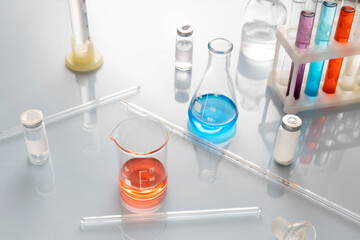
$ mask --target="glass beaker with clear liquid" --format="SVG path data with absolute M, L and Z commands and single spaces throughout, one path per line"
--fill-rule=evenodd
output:
M 209 56 L 209 60 L 207 68 L 200 83 L 195 92 L 190 103 L 188 111 L 189 120 L 188 127 L 191 132 L 214 143 L 223 143 L 232 138 L 236 130 L 236 121 L 238 117 L 238 110 L 236 104 L 236 99 L 234 89 L 234 85 L 229 73 L 229 66 L 230 54 L 233 48 L 233 44 L 229 41 L 221 38 L 217 38 L 208 43 Z
M 165 195 L 167 184 L 167 172 L 166 168 L 167 146 L 169 135 L 167 128 L 160 122 L 156 120 L 144 117 L 132 117 L 118 124 L 110 135 L 110 139 L 114 141 L 118 148 L 119 175 L 120 189 L 122 200 L 125 207 L 130 206 L 133 208 L 149 211 L 159 205 Z
M 287 14 L 286 8 L 280 0 L 250 0 L 245 8 L 244 19 L 244 24 L 242 29 L 241 52 L 247 57 L 256 61 L 269 61 L 274 58 L 276 41 L 275 33 L 277 26 L 284 24 L 286 20 Z

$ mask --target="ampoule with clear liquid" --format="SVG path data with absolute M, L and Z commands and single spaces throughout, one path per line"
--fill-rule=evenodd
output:
M 43 113 L 39 110 L 29 110 L 22 113 L 20 117 L 23 129 L 25 141 L 29 156 L 30 162 L 34 164 L 40 164 L 45 163 L 48 159 L 50 155 L 45 127 L 43 120 Z
M 184 25 L 177 28 L 176 46 L 175 63 L 176 68 L 180 69 L 181 70 L 187 70 L 191 68 L 192 66 L 193 44 L 193 30 L 191 26 L 189 25 Z

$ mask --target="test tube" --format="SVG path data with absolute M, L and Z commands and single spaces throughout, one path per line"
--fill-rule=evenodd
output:
M 287 25 L 294 25 L 298 24 L 299 20 L 300 12 L 301 14 L 303 4 L 303 0 L 292 0 L 291 4 L 291 8 L 290 13 L 288 16 Z M 282 70 L 286 70 L 290 68 L 291 66 L 291 58 L 288 56 L 290 55 L 285 54 L 283 58 L 283 62 L 281 68 Z M 296 37 L 296 29 L 293 29 L 288 32 L 289 35 L 294 38 Z M 287 79 L 283 79 L 283 77 L 280 82 L 281 85 L 286 86 L 287 82 L 288 83 Z
M 357 0 L 344 0 L 340 13 L 336 30 L 334 38 L 337 42 L 344 44 L 348 42 L 348 40 L 351 30 L 352 23 L 354 18 Z M 331 94 L 335 93 L 340 72 L 343 60 L 343 58 L 338 58 L 329 60 L 327 72 L 326 73 L 322 90 L 327 94 Z
M 318 0 L 305 0 L 303 3 L 303 9 L 300 14 L 300 16 L 297 33 L 295 44 L 297 48 L 305 50 L 309 48 L 311 37 L 313 26 L 315 15 Z M 292 81 L 296 81 L 294 93 L 294 99 L 298 99 L 300 96 L 301 87 L 306 64 L 300 64 L 298 69 L 297 78 Z M 294 63 L 292 63 L 288 84 L 286 95 L 287 96 L 289 95 L 290 89 L 293 73 L 294 67 Z
M 351 56 L 344 59 L 344 64 L 343 69 L 341 72 L 339 87 L 341 87 L 342 90 L 347 91 L 352 91 L 354 88 L 355 81 L 358 70 L 360 63 L 360 55 L 355 55 L 357 56 Z M 359 14 L 355 13 L 354 21 L 356 21 L 356 28 L 354 32 L 350 38 L 358 40 L 360 39 L 360 29 Z
M 107 216 L 83 217 L 80 222 L 83 227 L 87 225 L 108 224 L 127 222 L 136 221 L 170 221 L 189 220 L 193 220 L 215 218 L 233 217 L 246 216 L 260 216 L 261 212 L 261 207 L 245 207 L 243 208 L 234 208 L 220 209 L 198 210 L 182 211 L 162 212 L 139 214 L 113 215 Z
M 321 47 L 325 47 L 328 46 L 332 28 L 337 6 L 337 1 L 329 0 L 325 0 L 327 1 L 323 1 L 316 34 L 315 41 L 316 44 Z M 305 91 L 306 96 L 314 97 L 317 96 L 320 82 L 323 70 L 324 61 L 319 61 L 315 62 L 312 62 L 310 65 Z

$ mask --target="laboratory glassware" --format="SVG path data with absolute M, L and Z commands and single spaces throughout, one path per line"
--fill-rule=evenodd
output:
M 302 10 L 303 0 L 292 0 L 291 3 L 290 13 L 286 24 L 289 25 L 294 25 L 298 24 L 301 11 Z M 283 62 L 279 64 L 280 70 L 287 70 L 291 68 L 291 64 L 292 62 L 290 57 L 285 53 L 283 57 L 282 56 L 278 56 L 279 60 Z M 288 34 L 292 36 L 294 38 L 296 38 L 297 29 L 293 29 L 289 30 Z M 288 83 L 288 79 L 284 78 L 280 82 L 281 85 L 286 86 Z
M 291 164 L 296 152 L 300 136 L 300 129 L 302 124 L 302 120 L 296 115 L 289 114 L 282 117 L 282 122 L 279 128 L 274 149 L 273 157 L 276 162 L 282 165 L 287 165 Z
M 242 29 L 241 52 L 247 57 L 256 61 L 269 61 L 273 59 L 275 51 L 276 39 L 275 34 L 277 26 L 285 24 L 287 13 L 286 8 L 280 0 L 250 0 L 246 6 L 244 14 L 244 24 Z
M 140 92 L 140 84 L 126 89 L 121 91 L 116 92 L 94 100 L 76 106 L 54 114 L 43 118 L 43 123 L 50 124 L 54 122 L 68 118 L 75 115 L 92 109 L 98 107 L 111 103 L 123 98 L 131 96 Z M 17 126 L 5 130 L 0 132 L 0 141 L 7 138 L 14 136 L 22 132 L 21 126 Z
M 233 44 L 228 40 L 221 38 L 217 38 L 208 43 L 209 57 L 208 65 L 201 81 L 196 89 L 189 106 L 188 113 L 189 118 L 188 127 L 193 133 L 215 143 L 222 143 L 228 141 L 235 134 L 236 128 L 236 121 L 238 117 L 238 110 L 236 104 L 236 100 L 233 81 L 230 76 L 229 71 L 229 66 L 230 54 L 233 48 Z
M 311 37 L 316 10 L 318 0 L 305 0 L 303 5 L 303 9 L 300 14 L 299 22 L 295 44 L 297 48 L 304 50 L 308 49 L 310 44 Z M 294 99 L 298 99 L 300 96 L 301 87 L 306 64 L 300 64 L 298 70 L 296 79 L 292 80 L 295 81 Z M 286 96 L 290 95 L 289 94 L 292 78 L 294 67 L 294 63 L 292 63 L 289 78 Z
M 158 120 L 145 117 L 133 117 L 123 121 L 116 126 L 110 135 L 110 139 L 113 140 L 117 147 L 120 190 L 121 195 L 124 206 L 132 209 L 136 208 L 146 211 L 159 205 L 164 197 L 166 192 L 167 182 L 167 168 L 166 164 L 167 154 L 167 146 L 169 135 L 167 128 Z
M 355 81 L 356 75 L 360 66 L 360 56 L 358 55 L 354 56 L 348 57 L 344 59 L 344 67 L 343 65 L 344 70 L 340 77 L 340 81 L 339 86 L 342 90 L 346 91 L 350 91 L 354 90 Z
M 273 221 L 271 225 L 271 231 L 278 240 L 296 240 L 294 239 L 303 240 L 315 240 L 316 238 L 316 231 L 313 225 L 310 223 L 306 221 L 301 221 L 293 224 L 291 223 L 286 219 L 282 217 L 278 217 L 273 220 Z
M 217 209 L 195 210 L 183 211 L 161 212 L 141 214 L 114 215 L 107 216 L 83 217 L 80 222 L 82 227 L 89 225 L 110 224 L 128 222 L 151 221 L 170 221 L 193 220 L 202 220 L 214 218 L 242 217 L 251 216 L 255 216 L 259 217 L 261 213 L 261 207 L 245 207 L 241 208 L 233 208 Z
M 83 72 L 94 70 L 98 68 L 102 65 L 103 61 L 103 57 L 101 53 L 96 49 L 94 47 L 92 38 L 90 37 L 88 21 L 87 15 L 86 2 L 85 0 L 68 0 L 72 29 L 73 33 L 72 44 L 72 50 L 66 55 L 65 59 L 65 63 L 68 68 L 74 71 Z
M 187 24 L 185 25 L 179 26 L 177 29 L 176 43 L 175 64 L 176 68 L 180 69 L 181 70 L 187 70 L 191 68 L 192 66 L 193 44 L 193 30 L 191 26 Z
M 20 117 L 23 128 L 24 136 L 26 145 L 29 155 L 30 162 L 34 164 L 41 164 L 45 163 L 48 159 L 50 155 L 48 144 L 46 131 L 45 126 L 43 122 L 43 113 L 39 110 L 34 109 L 23 112 Z
M 192 133 L 166 120 L 159 116 L 136 105 L 125 101 L 121 98 L 120 102 L 127 110 L 141 116 L 145 116 L 159 121 L 174 133 L 187 140 L 204 148 L 217 153 L 223 154 L 225 158 L 243 167 L 250 172 L 255 173 L 261 176 L 266 177 L 278 184 L 279 184 L 307 199 L 309 199 L 325 207 L 329 210 L 333 211 L 340 215 L 360 224 L 360 215 L 357 214 L 325 198 L 295 183 L 272 172 L 267 169 L 260 166 L 251 161 L 244 158 L 230 151 L 210 142 L 205 139 L 199 138 Z
M 320 47 L 326 47 L 328 46 L 333 24 L 337 6 L 337 1 L 327 0 L 322 2 L 321 12 L 320 15 L 317 30 L 315 39 L 315 43 Z M 313 97 L 317 96 L 320 82 L 323 70 L 324 61 L 318 61 L 310 64 L 309 72 L 305 89 L 305 95 Z
M 342 90 L 346 91 L 350 91 L 354 90 L 356 76 L 360 66 L 360 55 L 355 55 L 357 56 L 353 56 L 345 58 L 344 61 L 343 71 L 341 71 L 341 75 L 339 81 L 340 81 L 339 86 Z M 354 22 L 356 18 L 356 28 L 353 35 L 349 37 L 352 39 L 350 40 L 354 40 L 356 41 L 360 39 L 360 17 L 358 13 L 359 12 L 356 12 L 354 18 Z
M 357 4 L 357 0 L 344 0 L 340 13 L 336 30 L 334 38 L 335 41 L 341 44 L 346 44 L 350 35 L 352 25 L 355 13 L 356 6 Z M 335 93 L 340 72 L 343 60 L 343 58 L 338 58 L 329 60 L 327 71 L 326 73 L 322 90 L 327 94 L 331 94 Z

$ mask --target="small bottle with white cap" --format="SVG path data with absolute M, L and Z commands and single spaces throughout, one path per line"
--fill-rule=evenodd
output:
M 302 124 L 302 120 L 296 115 L 289 114 L 282 117 L 282 124 L 280 125 L 275 145 L 273 156 L 276 162 L 282 165 L 290 165 L 295 155 L 298 143 L 300 136 L 300 129 Z
M 175 63 L 176 68 L 180 70 L 189 70 L 192 66 L 193 44 L 193 30 L 191 26 L 189 25 L 184 25 L 177 28 L 176 46 Z
M 20 117 L 21 122 L 23 127 L 24 136 L 26 144 L 27 149 L 29 154 L 30 162 L 34 164 L 41 164 L 47 161 L 50 155 L 45 127 L 45 125 L 43 122 L 43 113 L 39 110 L 29 110 L 22 113 Z

